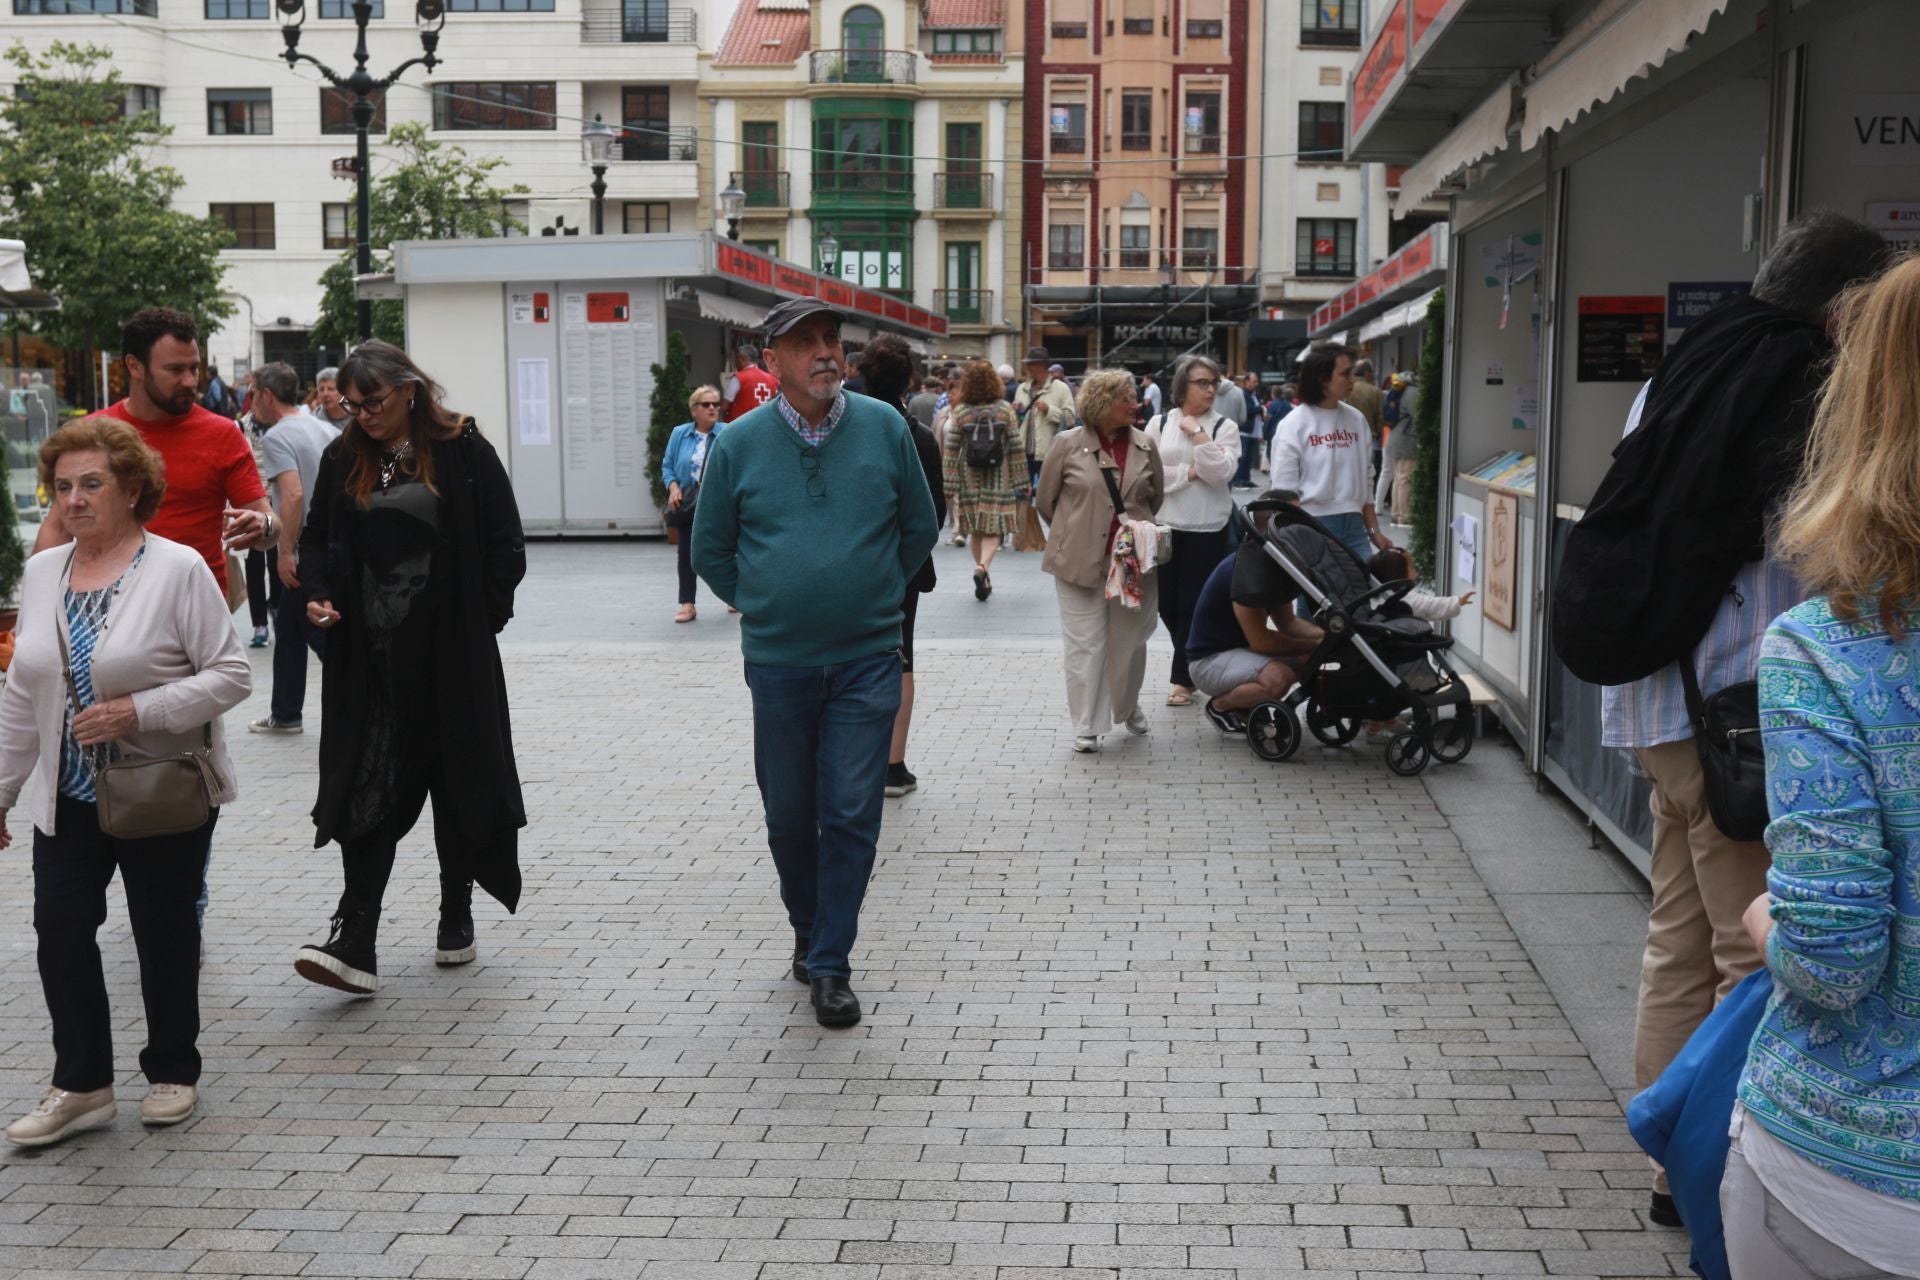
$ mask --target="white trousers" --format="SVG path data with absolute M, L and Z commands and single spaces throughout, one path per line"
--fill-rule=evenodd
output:
M 1147 643 L 1157 624 L 1158 574 L 1145 574 L 1142 604 L 1137 610 L 1125 607 L 1119 600 L 1106 600 L 1102 588 L 1084 588 L 1056 579 L 1062 625 L 1064 664 L 1070 712 L 1077 736 L 1100 736 L 1139 708 L 1139 695 L 1145 672 Z

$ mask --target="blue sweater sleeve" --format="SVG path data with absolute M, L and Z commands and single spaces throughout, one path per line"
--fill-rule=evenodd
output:
M 663 481 L 668 487 L 678 482 L 676 463 L 676 455 L 690 424 L 683 424 L 674 428 L 670 436 L 662 457 L 661 471 Z
M 690 554 L 691 567 L 728 606 L 736 605 L 739 580 L 737 557 L 739 527 L 734 465 L 724 441 L 716 439 L 711 446 L 702 475 L 701 490 L 695 512 L 693 528 L 682 533 L 693 538 Z
M 1765 836 L 1773 861 L 1768 880 L 1774 926 L 1767 946 L 1767 966 L 1782 984 L 1813 1005 L 1830 1010 L 1848 1010 L 1878 985 L 1889 961 L 1894 867 L 1886 842 L 1872 765 L 1857 719 L 1842 690 L 1850 667 L 1789 615 L 1777 621 L 1764 641 L 1760 666 L 1761 714 L 1768 769 L 1768 796 L 1772 819 Z
M 897 465 L 900 490 L 900 559 L 903 576 L 910 582 L 917 574 L 937 544 L 939 527 L 931 491 L 910 431 L 902 429 L 898 434 Z

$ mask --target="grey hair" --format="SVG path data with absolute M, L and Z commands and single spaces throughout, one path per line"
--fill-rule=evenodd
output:
M 264 365 L 253 371 L 255 388 L 269 392 L 279 404 L 291 406 L 297 404 L 299 392 L 298 376 L 291 366 L 284 362 L 275 361 Z
M 1353 366 L 1353 373 L 1356 378 L 1371 378 L 1374 373 L 1374 365 L 1370 359 L 1358 359 Z
M 337 366 L 329 366 L 318 371 L 315 376 L 315 383 L 333 381 L 337 383 L 339 371 Z
M 757 364 L 761 356 L 760 348 L 751 344 L 743 344 L 736 349 L 736 356 L 743 356 L 751 362 Z
M 1175 366 L 1170 389 L 1170 399 L 1167 406 L 1170 413 L 1184 406 L 1192 372 L 1197 367 L 1203 367 L 1212 371 L 1217 382 L 1225 378 L 1223 367 L 1206 355 L 1191 354 L 1181 358 Z
M 1797 217 L 1784 228 L 1757 272 L 1752 289 L 1753 296 L 1812 320 L 1823 322 L 1832 303 L 1850 286 L 1875 277 L 1892 259 L 1892 246 L 1869 227 L 1828 209 Z

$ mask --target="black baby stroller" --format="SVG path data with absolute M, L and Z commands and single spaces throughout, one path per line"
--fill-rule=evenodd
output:
M 1310 515 L 1288 501 L 1264 500 L 1248 504 L 1249 513 L 1268 516 L 1265 533 L 1244 545 L 1236 571 L 1235 598 L 1254 597 L 1271 609 L 1299 595 L 1315 602 L 1311 619 L 1326 635 L 1310 656 L 1296 667 L 1297 682 L 1281 700 L 1260 703 L 1246 713 L 1247 736 L 1255 753 L 1275 763 L 1292 757 L 1302 740 L 1299 706 L 1305 704 L 1305 726 L 1322 742 L 1336 747 L 1352 741 L 1366 721 L 1389 720 L 1410 709 L 1412 724 L 1389 739 L 1385 756 L 1389 769 L 1405 777 L 1419 774 L 1433 758 L 1453 764 L 1467 757 L 1474 740 L 1471 690 L 1441 657 L 1452 642 L 1399 603 L 1416 584 L 1411 580 L 1377 584 L 1351 550 Z M 1284 578 L 1256 558 L 1262 555 L 1285 574 Z M 1253 579 L 1242 589 L 1244 569 Z

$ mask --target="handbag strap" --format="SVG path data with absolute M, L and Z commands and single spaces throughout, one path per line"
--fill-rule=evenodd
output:
M 1124 522 L 1129 518 L 1125 510 L 1119 486 L 1113 475 L 1113 469 L 1103 465 L 1099 468 L 1107 487 L 1118 519 Z
M 1703 736 L 1707 729 L 1707 720 L 1703 696 L 1694 667 L 1695 653 L 1690 651 L 1678 660 L 1684 696 L 1690 722 L 1697 737 Z

